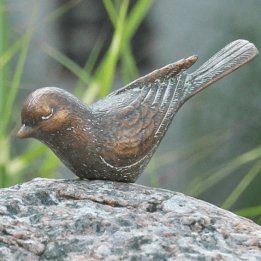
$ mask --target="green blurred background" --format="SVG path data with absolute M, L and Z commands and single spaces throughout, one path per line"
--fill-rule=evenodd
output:
M 15 135 L 20 123 L 20 111 L 24 98 L 34 89 L 45 86 L 57 86 L 69 90 L 86 102 L 90 103 L 136 78 L 164 65 L 196 53 L 200 60 L 190 69 L 193 71 L 227 43 L 237 39 L 246 39 L 252 42 L 261 50 L 261 0 L 196 0 L 162 0 L 158 1 L 144 0 L 103 0 L 29 0 L 25 1 L 13 0 L 0 0 L 0 186 L 5 187 L 37 177 L 75 178 L 46 147 L 33 140 L 18 140 Z M 250 218 L 261 224 L 261 63 L 259 55 L 254 61 L 223 79 L 192 99 L 179 111 L 155 155 L 143 175 L 138 179 L 137 183 L 179 191 L 205 200 Z

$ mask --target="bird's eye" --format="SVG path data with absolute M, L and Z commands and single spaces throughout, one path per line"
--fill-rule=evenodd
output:
M 52 117 L 54 111 L 52 107 L 50 112 L 51 113 L 49 113 L 46 115 L 41 117 L 42 120 L 47 120 Z

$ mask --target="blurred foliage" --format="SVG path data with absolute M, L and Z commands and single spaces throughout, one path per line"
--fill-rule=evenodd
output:
M 5 1 L 1 0 L 0 9 L 0 117 L 1 121 L 0 130 L 0 145 L 1 149 L 0 160 L 0 187 L 6 187 L 36 176 L 54 177 L 60 164 L 58 160 L 50 150 L 38 142 L 31 142 L 18 156 L 14 149 L 15 145 L 15 128 L 18 121 L 18 115 L 13 113 L 14 106 L 21 81 L 29 48 L 34 34 L 44 26 L 56 19 L 78 4 L 80 0 L 67 1 L 43 19 L 40 25 L 36 25 L 35 20 L 39 11 L 39 2 L 35 1 L 34 11 L 30 16 L 30 22 L 25 32 L 17 39 L 11 43 L 9 39 L 8 9 Z M 83 68 L 53 46 L 42 44 L 40 48 L 48 55 L 70 71 L 78 80 L 75 87 L 75 94 L 82 97 L 87 104 L 98 98 L 108 94 L 113 84 L 117 65 L 120 64 L 122 71 L 122 82 L 126 83 L 136 78 L 138 74 L 138 69 L 131 48 L 130 42 L 142 21 L 146 16 L 154 1 L 148 0 L 138 0 L 134 6 L 130 9 L 128 0 L 119 1 L 104 0 L 103 3 L 114 29 L 110 45 L 100 64 L 94 69 L 97 58 L 102 46 L 102 41 L 99 37 L 92 52 Z M 230 209 L 242 194 L 261 172 L 261 147 L 257 147 L 214 169 L 198 175 L 184 188 L 184 192 L 197 197 L 206 191 L 211 189 L 239 169 L 245 166 L 250 167 L 242 179 L 230 194 L 226 198 L 223 204 L 223 208 Z M 214 146 L 220 139 L 220 135 L 211 134 L 211 139 L 207 136 L 201 137 L 188 147 L 165 154 L 153 159 L 148 169 L 150 178 L 150 185 L 158 186 L 159 182 L 156 170 L 163 165 L 171 162 L 190 158 L 190 164 L 194 164 L 205 159 Z M 261 211 L 260 206 L 249 206 L 249 208 L 237 210 L 238 214 L 253 218 L 256 222 L 260 222 Z

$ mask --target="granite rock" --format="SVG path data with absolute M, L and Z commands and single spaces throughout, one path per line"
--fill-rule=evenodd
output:
M 23 184 L 0 190 L 0 260 L 31 260 L 71 260 L 75 261 L 94 260 L 198 260 L 261 260 L 261 227 L 253 222 L 210 204 L 179 193 L 161 189 L 151 188 L 135 184 L 129 184 L 106 181 L 68 180 L 54 180 L 38 178 Z

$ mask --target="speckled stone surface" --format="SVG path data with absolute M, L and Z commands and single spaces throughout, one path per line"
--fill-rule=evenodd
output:
M 92 260 L 224 260 L 261 260 L 261 227 L 249 220 L 235 215 L 210 204 L 175 192 L 159 189 L 155 189 L 138 185 L 103 181 L 56 180 L 42 179 L 35 179 L 30 182 L 0 190 L 0 260 L 73 260 L 77 261 Z

